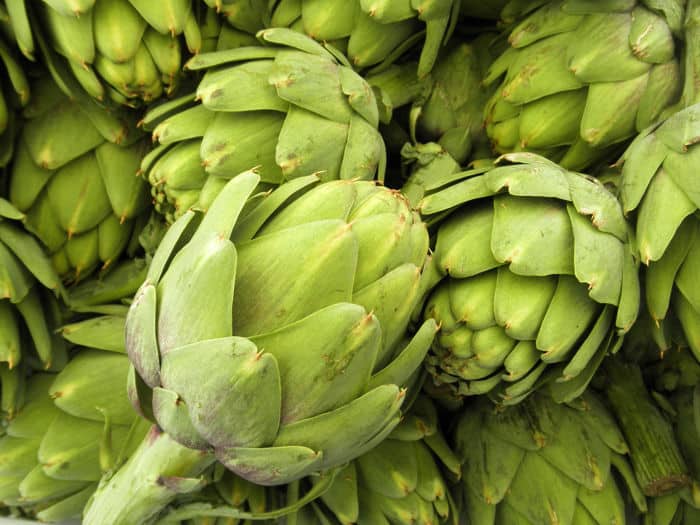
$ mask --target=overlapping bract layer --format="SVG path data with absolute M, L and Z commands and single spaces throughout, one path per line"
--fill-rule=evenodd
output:
M 318 172 L 324 180 L 383 178 L 385 160 L 384 143 L 378 131 L 378 108 L 372 89 L 361 77 L 321 45 L 306 37 L 287 29 L 271 29 L 260 33 L 259 38 L 269 46 L 249 47 L 198 55 L 187 64 L 188 69 L 207 70 L 197 89 L 197 105 L 192 95 L 155 109 L 145 118 L 146 126 L 161 145 L 143 161 L 143 170 L 152 186 L 157 208 L 172 221 L 193 205 L 205 209 L 228 179 L 255 166 L 264 184 L 277 185 L 285 181 Z
M 532 524 L 553 523 L 564 525 L 581 524 L 626 524 L 624 494 L 630 493 L 640 511 L 646 510 L 645 500 L 626 461 L 627 446 L 615 421 L 600 400 L 588 393 L 574 406 L 561 405 L 540 394 L 533 395 L 518 406 L 499 411 L 486 399 L 478 399 L 460 416 L 455 435 L 457 453 L 462 461 L 464 480 L 461 488 L 463 497 L 461 511 L 470 525 L 504 523 Z
M 439 430 L 436 410 L 429 398 L 419 397 L 411 408 L 406 417 L 381 444 L 352 462 L 337 474 L 331 487 L 317 501 L 306 507 L 294 518 L 299 525 L 341 524 L 350 523 L 361 525 L 396 525 L 457 523 L 459 517 L 448 490 L 448 483 L 441 472 L 442 468 L 448 469 L 456 480 L 461 475 L 461 466 L 458 459 L 450 449 Z
M 36 47 L 40 47 L 45 59 L 54 69 L 56 60 L 63 60 L 84 90 L 97 99 L 106 101 L 110 99 L 119 104 L 134 106 L 172 94 L 177 88 L 181 71 L 184 42 L 191 53 L 197 53 L 201 46 L 201 36 L 193 2 L 189 0 L 169 0 L 154 2 L 147 0 L 48 0 L 26 4 L 26 0 L 9 2 L 11 20 L 18 44 L 27 57 L 34 58 Z M 54 49 L 48 52 L 45 41 Z M 64 58 L 55 57 L 54 52 Z
M 132 394 L 145 412 L 152 411 L 161 428 L 188 447 L 212 450 L 231 471 L 260 484 L 281 484 L 343 463 L 376 446 L 399 423 L 403 388 L 413 380 L 435 332 L 435 322 L 427 321 L 409 343 L 405 331 L 421 293 L 421 272 L 427 256 L 428 239 L 426 227 L 400 194 L 366 181 L 340 181 L 321 183 L 315 175 L 289 182 L 262 199 L 254 197 L 237 219 L 260 178 L 250 171 L 233 178 L 218 195 L 198 226 L 190 210 L 171 227 L 157 252 L 147 278 L 131 308 L 127 324 L 127 349 L 139 375 L 132 383 Z
M 483 80 L 487 70 L 493 60 L 489 46 L 494 37 L 492 33 L 486 33 L 472 41 L 455 43 L 439 56 L 430 78 L 432 85 L 430 93 L 424 100 L 414 103 L 412 118 L 415 127 L 414 136 L 420 142 L 437 142 L 461 165 L 471 158 L 484 158 L 490 156 L 490 148 L 483 127 L 483 109 L 492 89 L 484 89 Z
M 148 217 L 148 185 L 136 174 L 147 146 L 133 126 L 119 114 L 106 112 L 88 99 L 78 102 L 67 99 L 51 82 L 45 79 L 35 87 L 36 96 L 24 112 L 25 121 L 10 174 L 9 197 L 13 204 L 24 213 L 24 225 L 40 239 L 47 249 L 58 273 L 67 280 L 78 280 L 99 267 L 105 268 L 117 260 L 124 251 L 132 253 L 138 241 L 138 230 Z
M 664 110 L 678 100 L 682 83 L 674 38 L 681 30 L 681 11 L 658 7 L 659 2 L 621 1 L 586 2 L 567 0 L 564 1 L 520 3 L 520 21 L 509 34 L 510 48 L 494 62 L 486 79 L 486 83 L 501 82 L 485 109 L 486 129 L 496 151 L 500 153 L 522 150 L 534 151 L 549 157 L 570 169 L 582 169 L 609 154 L 609 147 L 631 138 L 657 120 Z
M 6 435 L 0 439 L 0 500 L 4 505 L 21 508 L 25 513 L 50 522 L 79 517 L 85 504 L 94 491 L 104 472 L 130 453 L 148 428 L 144 421 L 139 423 L 126 394 L 125 386 L 129 364 L 124 345 L 125 306 L 115 306 L 113 315 L 95 317 L 63 327 L 64 337 L 76 344 L 89 346 L 76 349 L 77 353 L 58 374 L 35 374 L 28 379 L 26 401 L 19 413 L 7 426 Z
M 10 162 L 14 147 L 14 139 L 16 132 L 15 113 L 18 107 L 25 105 L 29 101 L 30 91 L 29 82 L 26 77 L 24 70 L 15 49 L 8 42 L 11 31 L 7 10 L 5 6 L 0 3 L 0 83 L 2 87 L 0 91 L 0 167 L 4 166 Z
M 1 410 L 4 416 L 12 417 L 21 404 L 25 370 L 18 365 L 23 364 L 42 370 L 62 366 L 67 358 L 64 346 L 53 331 L 61 323 L 56 296 L 62 289 L 60 281 L 39 243 L 16 222 L 23 218 L 23 214 L 4 199 L 0 197 L 0 362 Z
M 566 170 L 548 160 L 529 153 L 504 155 L 503 159 L 513 164 L 455 173 L 444 171 L 440 161 L 416 171 L 406 187 L 423 215 L 444 218 L 438 228 L 434 260 L 444 279 L 432 290 L 425 307 L 424 318 L 434 318 L 442 327 L 426 363 L 436 385 L 442 385 L 458 397 L 491 392 L 502 403 L 516 403 L 547 380 L 557 379 L 551 386 L 557 399 L 570 400 L 580 395 L 618 334 L 626 332 L 635 321 L 639 305 L 637 266 L 628 242 L 628 227 L 616 198 L 597 180 Z
M 697 144 L 700 133 L 700 104 L 695 104 L 674 114 L 660 124 L 646 130 L 635 139 L 621 159 L 622 169 L 620 196 L 626 213 L 634 212 L 636 219 L 636 242 L 642 262 L 647 265 L 644 274 L 646 305 L 654 323 L 654 336 L 663 351 L 671 347 L 671 341 L 679 335 L 700 360 L 700 244 L 700 177 L 697 172 L 697 164 L 700 159 L 700 148 Z M 672 327 L 680 324 L 680 333 Z
M 420 48 L 418 74 L 422 77 L 430 73 L 439 51 L 455 27 L 460 1 L 448 0 L 281 0 L 272 1 L 206 0 L 207 4 L 221 12 L 232 26 L 242 31 L 253 33 L 266 27 L 288 27 L 304 33 L 321 42 L 330 42 L 346 54 L 355 68 L 362 69 L 394 60 L 403 53 L 415 46 Z

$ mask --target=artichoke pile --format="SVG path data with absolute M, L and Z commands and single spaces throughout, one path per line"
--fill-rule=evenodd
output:
M 700 0 L 163 0 L 3 0 L 0 4 L 0 516 L 48 522 L 76 521 L 92 525 L 692 525 L 700 522 L 700 20 Z

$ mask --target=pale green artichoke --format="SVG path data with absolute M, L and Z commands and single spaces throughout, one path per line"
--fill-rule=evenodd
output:
M 14 147 L 14 141 L 17 130 L 15 113 L 18 107 L 25 105 L 29 101 L 30 91 L 29 82 L 25 75 L 24 68 L 13 48 L 8 42 L 13 41 L 13 36 L 6 6 L 0 3 L 0 83 L 2 87 L 0 91 L 0 167 L 7 165 L 11 160 Z
M 499 84 L 485 111 L 486 130 L 497 153 L 526 150 L 542 154 L 570 169 L 582 169 L 601 159 L 609 158 L 612 150 L 657 120 L 665 109 L 678 101 L 682 83 L 675 38 L 681 34 L 682 11 L 676 2 L 628 1 L 593 2 L 574 0 L 546 2 L 534 0 L 529 2 L 511 2 L 504 8 L 510 17 L 517 16 L 518 22 L 509 32 L 508 39 L 511 47 L 495 60 L 485 80 L 487 84 Z
M 434 142 L 440 144 L 455 160 L 458 164 L 464 164 L 472 158 L 483 158 L 490 157 L 490 146 L 483 128 L 483 109 L 492 90 L 485 89 L 482 82 L 493 59 L 489 46 L 494 38 L 494 33 L 487 32 L 470 42 L 455 42 L 439 56 L 431 75 L 432 86 L 428 95 L 423 100 L 419 99 L 414 103 L 411 114 L 412 134 L 415 140 L 420 143 Z
M 61 318 L 56 297 L 62 290 L 61 282 L 37 240 L 16 223 L 23 218 L 23 214 L 4 199 L 0 198 L 0 410 L 3 416 L 12 417 L 21 404 L 24 386 L 25 364 L 30 368 L 42 370 L 62 367 L 67 358 L 65 348 L 60 338 L 53 333 L 60 324 Z
M 425 397 L 419 397 L 404 419 L 385 440 L 372 450 L 359 457 L 338 473 L 329 489 L 316 500 L 285 522 L 301 525 L 346 524 L 370 525 L 457 524 L 459 517 L 449 491 L 449 484 L 440 469 L 448 469 L 454 479 L 459 479 L 461 472 L 460 462 L 448 446 L 438 427 L 438 415 L 431 401 Z
M 133 106 L 152 101 L 164 95 L 170 95 L 177 89 L 183 61 L 183 42 L 192 54 L 201 48 L 201 36 L 196 14 L 195 2 L 188 0 L 166 0 L 155 2 L 144 0 L 44 0 L 40 2 L 7 1 L 12 26 L 19 46 L 28 58 L 34 59 L 37 46 L 54 75 L 59 70 L 68 69 L 83 89 L 98 100 Z
M 234 177 L 219 194 L 197 227 L 194 211 L 187 212 L 169 229 L 150 266 L 148 276 L 130 309 L 127 325 L 127 347 L 138 375 L 132 378 L 131 395 L 145 413 L 151 413 L 168 436 L 155 433 L 100 492 L 85 517 L 88 524 L 107 517 L 115 523 L 133 523 L 135 519 L 148 520 L 168 501 L 163 487 L 152 484 L 159 475 L 195 477 L 195 467 L 211 452 L 232 471 L 249 480 L 266 485 L 282 484 L 338 466 L 363 454 L 383 440 L 400 421 L 405 386 L 414 382 L 437 327 L 428 319 L 409 342 L 407 327 L 423 291 L 422 269 L 428 254 L 427 229 L 402 195 L 367 181 L 337 181 L 321 183 L 315 175 L 286 183 L 272 193 L 247 200 L 260 178 L 250 172 Z M 168 448 L 167 439 L 173 439 L 195 450 L 177 448 L 177 455 Z M 172 457 L 163 466 L 158 458 Z M 203 358 L 211 365 L 200 367 Z
M 385 158 L 384 144 L 378 130 L 378 106 L 372 89 L 361 77 L 324 47 L 309 38 L 287 29 L 270 29 L 259 34 L 266 46 L 248 47 L 199 55 L 186 64 L 190 70 L 207 70 L 197 89 L 197 93 L 157 107 L 146 115 L 143 123 L 160 145 L 143 160 L 142 171 L 151 184 L 156 208 L 171 222 L 192 206 L 205 209 L 227 180 L 241 172 L 255 168 L 265 186 L 273 186 L 298 177 L 318 173 L 325 180 L 383 178 Z
M 223 14 L 230 25 L 239 30 L 253 34 L 262 29 L 272 27 L 290 27 L 321 42 L 329 42 L 346 54 L 355 68 L 362 69 L 378 65 L 384 66 L 415 47 L 419 49 L 418 75 L 423 77 L 430 73 L 439 51 L 451 34 L 456 21 L 461 2 L 450 0 L 320 0 L 205 0 L 207 4 Z
M 599 399 L 588 393 L 574 406 L 561 405 L 540 394 L 535 394 L 516 407 L 497 410 L 486 398 L 477 399 L 460 415 L 455 433 L 455 448 L 462 461 L 464 480 L 461 485 L 462 505 L 460 510 L 468 525 L 486 525 L 508 523 L 531 525 L 554 523 L 561 525 L 626 525 L 626 497 L 631 496 L 640 511 L 646 511 L 646 502 L 626 460 L 627 445 L 614 419 Z
M 0 439 L 0 500 L 5 506 L 21 508 L 28 515 L 51 522 L 80 517 L 84 506 L 94 491 L 103 473 L 125 458 L 140 441 L 148 427 L 148 423 L 139 418 L 130 405 L 125 386 L 129 364 L 124 345 L 124 325 L 127 306 L 116 305 L 113 314 L 90 318 L 63 328 L 64 337 L 82 347 L 74 349 L 77 353 L 58 374 L 37 374 L 28 379 L 26 401 L 19 413 L 7 426 L 6 435 Z
M 654 337 L 662 351 L 672 348 L 674 339 L 689 347 L 700 361 L 700 234 L 700 192 L 698 188 L 699 177 L 696 168 L 700 153 L 700 147 L 696 144 L 700 135 L 700 104 L 695 104 L 674 114 L 660 124 L 650 127 L 638 136 L 623 155 L 620 195 L 625 213 L 631 214 L 636 222 L 636 243 L 642 263 L 646 266 L 643 276 L 646 306 L 651 316 Z
M 629 242 L 628 227 L 617 199 L 599 181 L 565 169 L 544 158 L 527 153 L 505 155 L 497 165 L 456 173 L 444 168 L 455 160 L 440 157 L 416 170 L 404 189 L 429 223 L 439 221 L 433 260 L 442 280 L 429 294 L 423 316 L 435 319 L 442 328 L 425 363 L 435 384 L 453 398 L 486 393 L 500 403 L 511 404 L 519 401 L 546 382 L 557 400 L 572 400 L 583 391 L 607 352 L 615 350 L 619 339 L 634 323 L 639 307 L 639 286 L 636 263 Z
M 42 82 L 36 84 L 34 100 L 23 110 L 25 119 L 10 173 L 9 199 L 24 215 L 24 224 L 45 246 L 58 273 L 67 281 L 75 281 L 86 277 L 97 268 L 106 269 L 124 253 L 134 253 L 138 246 L 138 233 L 148 219 L 148 186 L 136 173 L 148 146 L 124 114 L 105 111 L 88 98 L 72 101 L 65 97 L 46 77 Z

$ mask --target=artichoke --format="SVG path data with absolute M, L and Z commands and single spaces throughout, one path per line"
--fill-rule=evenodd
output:
M 61 317 L 55 295 L 63 292 L 61 283 L 37 240 L 15 222 L 23 218 L 22 214 L 7 201 L 0 197 L 0 385 L 2 389 L 0 396 L 1 410 L 4 416 L 12 417 L 20 404 L 25 371 L 18 365 L 27 364 L 36 369 L 61 368 L 66 359 L 65 348 L 60 339 L 53 334 L 54 329 L 60 322 Z
M 153 109 L 144 119 L 145 128 L 153 130 L 153 137 L 161 144 L 143 161 L 142 170 L 151 184 L 156 207 L 171 222 L 192 206 L 205 209 L 227 180 L 237 174 L 255 167 L 266 185 L 275 186 L 287 180 L 319 172 L 324 180 L 383 177 L 385 157 L 383 141 L 378 131 L 378 108 L 372 89 L 365 81 L 320 44 L 288 29 L 272 29 L 261 32 L 260 37 L 268 46 L 248 47 L 199 55 L 186 64 L 189 69 L 207 71 L 198 87 L 196 96 L 187 96 Z
M 0 3 L 0 83 L 2 87 L 0 91 L 0 168 L 8 164 L 11 160 L 14 146 L 14 139 L 16 132 L 15 112 L 17 107 L 23 106 L 28 102 L 30 94 L 30 87 L 22 66 L 13 49 L 7 42 L 12 40 L 11 28 L 9 24 L 9 17 L 5 5 Z
M 203 0 L 207 5 L 224 19 L 228 25 L 236 30 L 250 34 L 254 34 L 264 28 L 269 26 L 269 22 L 270 8 L 268 0 Z
M 489 393 L 498 403 L 515 404 L 547 381 L 554 397 L 560 401 L 572 400 L 583 391 L 608 350 L 616 350 L 617 336 L 626 332 L 635 321 L 639 307 L 639 286 L 636 262 L 629 244 L 628 227 L 617 199 L 599 181 L 565 169 L 544 158 L 528 153 L 506 154 L 495 168 L 486 167 L 454 173 L 444 167 L 454 160 L 440 157 L 416 170 L 404 189 L 428 221 L 439 221 L 434 256 L 436 266 L 442 280 L 429 294 L 423 316 L 435 319 L 442 328 L 425 362 L 435 384 L 450 398 Z
M 486 32 L 469 43 L 458 42 L 449 47 L 438 58 L 432 74 L 432 88 L 428 96 L 414 104 L 412 123 L 415 128 L 413 134 L 419 143 L 434 142 L 439 144 L 460 164 L 465 164 L 470 157 L 481 158 L 490 156 L 488 141 L 482 126 L 482 112 L 490 92 L 481 85 L 486 72 L 493 59 L 488 46 L 494 35 Z
M 197 53 L 201 46 L 201 36 L 193 2 L 189 0 L 168 0 L 156 3 L 145 0 L 47 0 L 26 4 L 26 0 L 7 2 L 11 20 L 17 41 L 25 56 L 34 60 L 36 38 L 53 74 L 65 64 L 82 88 L 93 97 L 102 101 L 112 100 L 119 104 L 134 106 L 171 94 L 176 90 L 182 66 L 182 53 L 183 39 L 191 53 Z M 50 52 L 44 39 L 52 46 Z
M 419 397 L 403 421 L 397 426 L 389 437 L 375 448 L 353 461 L 337 475 L 334 482 L 326 492 L 295 516 L 298 525 L 342 524 L 351 523 L 361 525 L 396 525 L 457 523 L 458 516 L 440 467 L 446 467 L 457 480 L 461 474 L 461 466 L 458 459 L 449 448 L 438 427 L 437 412 L 431 401 L 425 397 Z
M 192 477 L 195 464 L 211 451 L 229 469 L 247 480 L 266 485 L 283 484 L 342 464 L 377 446 L 399 422 L 405 387 L 414 383 L 420 374 L 420 365 L 436 331 L 435 321 L 427 320 L 409 342 L 406 330 L 423 289 L 422 270 L 427 258 L 428 231 L 402 195 L 367 181 L 335 181 L 323 183 L 314 175 L 286 183 L 265 197 L 247 198 L 259 182 L 259 177 L 250 171 L 228 182 L 195 230 L 194 211 L 187 212 L 169 230 L 156 253 L 145 282 L 131 307 L 127 323 L 127 347 L 136 371 L 130 386 L 133 400 L 145 414 L 150 412 L 167 435 L 155 433 L 101 491 L 86 515 L 87 525 L 107 516 L 116 524 L 145 520 L 157 512 L 164 489 L 151 483 L 160 475 Z M 173 439 L 195 450 L 181 461 L 187 452 L 170 450 L 166 439 Z M 206 369 L 200 366 L 203 358 L 211 363 Z M 152 467 L 160 474 L 145 473 Z
M 634 140 L 621 159 L 622 169 L 620 195 L 624 210 L 636 218 L 636 242 L 642 263 L 646 265 L 644 276 L 646 306 L 651 317 L 654 337 L 662 351 L 671 348 L 673 340 L 682 340 L 700 361 L 700 282 L 697 277 L 700 272 L 700 194 L 698 190 L 698 177 L 695 168 L 700 157 L 700 147 L 696 145 L 700 132 L 700 104 L 695 104 L 674 114 L 661 123 L 647 129 Z
M 542 154 L 570 169 L 581 169 L 609 156 L 611 148 L 631 138 L 657 120 L 665 109 L 677 101 L 682 83 L 674 38 L 681 33 L 681 10 L 650 1 L 592 2 L 573 0 L 546 2 L 536 0 L 531 2 L 511 2 L 510 17 L 520 12 L 519 20 L 508 36 L 511 47 L 495 60 L 485 80 L 487 84 L 499 83 L 485 110 L 486 131 L 498 153 L 527 150 Z
M 25 405 L 7 427 L 5 436 L 0 439 L 0 477 L 4 480 L 0 489 L 0 500 L 4 505 L 21 507 L 25 513 L 50 522 L 79 517 L 85 504 L 94 491 L 104 471 L 109 470 L 138 444 L 148 427 L 133 411 L 124 388 L 129 367 L 124 345 L 124 327 L 126 306 L 113 306 L 114 314 L 94 317 L 63 327 L 63 336 L 77 345 L 76 354 L 58 374 L 35 374 L 28 381 Z
M 627 495 L 631 495 L 638 509 L 645 512 L 646 502 L 626 460 L 627 445 L 614 419 L 599 399 L 589 392 L 574 406 L 560 405 L 538 392 L 517 406 L 497 411 L 488 400 L 479 397 L 460 415 L 455 432 L 455 448 L 462 461 L 464 479 L 460 488 L 463 498 L 461 511 L 468 525 L 487 525 L 499 523 L 511 523 L 539 525 L 545 523 L 572 524 L 624 525 Z
M 205 0 L 210 7 L 214 7 L 223 14 L 230 25 L 239 30 L 252 34 L 266 27 L 290 27 L 322 42 L 329 42 L 346 53 L 355 68 L 363 69 L 380 64 L 385 65 L 415 46 L 420 46 L 418 73 L 421 78 L 430 73 L 439 51 L 454 29 L 460 5 L 457 0 L 444 0 L 436 2 L 431 0 L 277 0 L 270 2 L 263 0 Z
M 66 98 L 52 83 L 45 80 L 35 87 L 36 96 L 24 111 L 25 120 L 10 173 L 9 200 L 23 213 L 25 227 L 36 235 L 49 252 L 56 271 L 67 281 L 76 281 L 86 277 L 96 268 L 106 269 L 124 252 L 133 253 L 138 243 L 138 232 L 148 217 L 148 185 L 136 174 L 147 145 L 121 113 L 108 113 L 88 99 L 77 102 Z

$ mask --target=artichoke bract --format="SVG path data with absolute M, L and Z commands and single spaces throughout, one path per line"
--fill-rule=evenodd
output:
M 266 196 L 248 197 L 260 181 L 254 172 L 246 172 L 229 181 L 198 224 L 190 210 L 169 229 L 150 265 L 148 275 L 130 309 L 126 328 L 128 352 L 138 374 L 132 376 L 130 391 L 135 404 L 145 413 L 151 413 L 167 436 L 195 450 L 194 463 L 211 450 L 228 469 L 248 480 L 265 485 L 283 484 L 342 464 L 377 446 L 399 423 L 405 388 L 421 379 L 420 365 L 437 329 L 434 320 L 427 320 L 410 339 L 406 329 L 423 291 L 422 269 L 428 254 L 428 230 L 401 194 L 367 181 L 334 181 L 321 183 L 316 175 L 294 180 Z M 157 513 L 147 495 L 164 492 L 144 470 L 146 463 L 161 469 L 157 460 L 150 443 L 164 439 L 155 437 L 103 487 L 90 509 L 85 522 L 110 516 L 118 524 Z M 181 469 L 190 476 L 194 476 L 188 462 Z M 177 476 L 170 461 L 167 476 Z
M 662 351 L 670 348 L 676 340 L 690 347 L 700 361 L 700 234 L 700 195 L 696 168 L 700 153 L 697 143 L 700 136 L 700 104 L 696 104 L 675 113 L 663 122 L 647 129 L 636 138 L 621 158 L 622 169 L 620 195 L 625 213 L 631 214 L 636 222 L 636 242 L 642 263 L 646 266 L 643 277 L 646 307 L 651 315 L 653 336 Z
M 147 185 L 137 174 L 141 160 L 148 146 L 124 115 L 105 111 L 87 98 L 80 103 L 66 98 L 49 80 L 36 84 L 36 96 L 24 111 L 24 125 L 18 141 L 16 154 L 10 170 L 9 199 L 23 213 L 25 227 L 37 236 L 49 253 L 57 272 L 67 281 L 75 281 L 86 277 L 98 267 L 105 269 L 125 252 L 131 253 L 138 241 L 138 231 L 148 218 L 149 195 Z
M 289 27 L 322 42 L 330 42 L 336 47 L 344 51 L 355 68 L 363 69 L 395 60 L 401 55 L 415 47 L 419 49 L 418 75 L 423 77 L 430 72 L 440 49 L 453 31 L 461 3 L 456 0 L 314 0 L 237 1 L 206 0 L 207 4 L 221 12 L 232 26 L 242 31 L 253 33 L 266 27 Z
M 626 459 L 627 445 L 615 421 L 600 400 L 589 392 L 574 406 L 561 405 L 540 394 L 535 394 L 518 406 L 499 411 L 486 399 L 478 399 L 460 416 L 455 433 L 455 449 L 462 462 L 464 477 L 460 489 L 462 493 L 462 511 L 469 525 L 487 525 L 499 523 L 539 524 L 552 523 L 567 525 L 586 523 L 601 525 L 626 524 L 625 495 L 629 494 L 640 511 L 646 511 L 646 502 Z
M 378 131 L 378 106 L 371 87 L 355 72 L 320 44 L 305 36 L 288 29 L 270 29 L 260 33 L 259 37 L 267 46 L 246 47 L 198 55 L 187 63 L 189 70 L 207 70 L 198 86 L 196 96 L 187 96 L 153 109 L 144 119 L 144 124 L 160 145 L 143 161 L 142 170 L 151 184 L 156 208 L 172 221 L 193 205 L 205 209 L 227 180 L 240 173 L 255 167 L 263 183 L 274 186 L 288 180 L 319 172 L 324 180 L 383 178 L 385 158 L 384 143 Z
M 0 81 L 2 85 L 0 92 L 0 167 L 7 165 L 11 161 L 14 145 L 14 139 L 16 132 L 15 112 L 17 108 L 26 105 L 30 96 L 30 87 L 21 63 L 17 55 L 8 43 L 4 34 L 9 30 L 9 17 L 4 5 L 0 4 Z
M 9 2 L 10 17 L 17 42 L 25 56 L 34 60 L 36 39 L 50 70 L 54 70 L 63 62 L 84 90 L 96 99 L 131 106 L 136 106 L 173 93 L 177 88 L 181 73 L 183 48 L 185 43 L 190 53 L 198 52 L 202 43 L 194 5 L 191 0 L 167 0 L 159 2 L 144 0 L 47 0 L 26 4 L 26 0 Z M 45 39 L 52 46 L 51 50 L 43 43 Z
M 610 149 L 631 138 L 657 120 L 664 110 L 678 100 L 682 82 L 674 36 L 681 36 L 681 10 L 657 8 L 658 2 L 634 1 L 612 2 L 584 2 L 567 0 L 552 2 L 517 2 L 508 12 L 512 17 L 519 6 L 522 14 L 508 36 L 511 47 L 495 60 L 485 80 L 487 84 L 500 83 L 485 109 L 486 130 L 497 153 L 526 150 L 544 155 L 570 169 L 582 169 L 610 154 Z
M 489 392 L 498 403 L 516 403 L 547 381 L 557 400 L 571 400 L 583 391 L 608 350 L 615 350 L 619 334 L 625 333 L 636 320 L 640 295 L 636 261 L 629 243 L 628 226 L 616 197 L 597 180 L 565 169 L 544 158 L 529 153 L 506 154 L 495 167 L 485 167 L 463 172 L 450 172 L 441 158 L 416 170 L 405 189 L 429 223 L 439 221 L 433 260 L 443 279 L 428 296 L 423 316 L 435 319 L 442 327 L 425 362 L 435 384 L 456 398 Z
M 459 518 L 441 468 L 449 470 L 452 477 L 458 479 L 461 474 L 460 461 L 447 444 L 438 427 L 438 414 L 431 401 L 425 397 L 419 397 L 404 419 L 385 440 L 375 448 L 358 458 L 338 473 L 333 484 L 319 499 L 303 509 L 295 518 L 299 525 L 343 524 L 350 523 L 361 525 L 396 525 L 457 523 Z
M 439 143 L 458 163 L 463 164 L 469 159 L 490 157 L 490 146 L 482 124 L 483 108 L 492 90 L 484 89 L 482 82 L 487 70 L 493 59 L 489 46 L 495 35 L 486 33 L 470 42 L 458 42 L 445 49 L 444 54 L 439 55 L 431 76 L 432 86 L 429 95 L 415 102 L 411 113 L 412 135 L 420 143 L 433 142 Z
M 0 476 L 3 480 L 0 490 L 0 499 L 6 506 L 19 507 L 26 513 L 43 521 L 53 522 L 80 517 L 84 506 L 96 488 L 103 474 L 130 453 L 138 444 L 148 428 L 148 423 L 138 417 L 131 407 L 125 386 L 129 365 L 124 343 L 124 329 L 126 306 L 116 304 L 111 315 L 95 316 L 63 327 L 63 337 L 76 344 L 75 355 L 58 374 L 36 374 L 28 379 L 25 405 L 7 427 L 6 435 L 0 439 Z
M 23 218 L 23 214 L 4 199 L 0 197 L 0 362 L 1 410 L 4 416 L 12 417 L 21 403 L 25 371 L 20 365 L 28 365 L 32 368 L 43 370 L 62 367 L 67 358 L 65 348 L 60 339 L 53 332 L 60 323 L 60 314 L 56 296 L 63 292 L 60 280 L 38 241 L 16 223 Z

